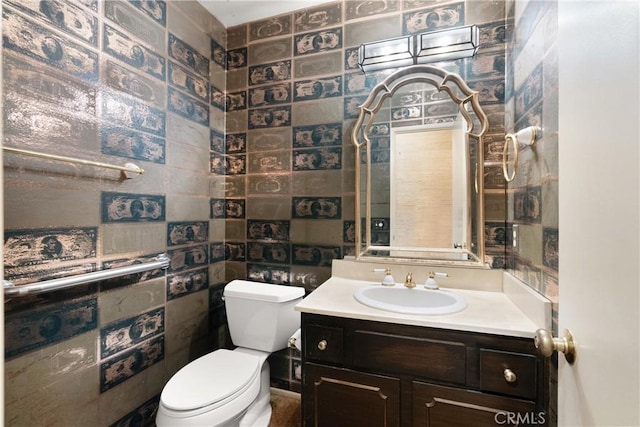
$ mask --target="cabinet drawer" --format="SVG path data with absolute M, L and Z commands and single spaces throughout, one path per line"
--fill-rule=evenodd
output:
M 413 337 L 399 335 L 357 330 L 354 334 L 354 366 L 380 371 L 390 370 L 396 373 L 404 374 L 457 384 L 466 384 L 466 347 L 464 343 Z
M 343 362 L 343 328 L 314 325 L 306 325 L 304 331 L 303 347 L 304 357 L 311 360 L 339 363 Z
M 535 399 L 536 395 L 536 372 L 537 360 L 535 356 L 531 355 L 484 349 L 480 349 L 480 390 L 510 395 L 530 399 Z

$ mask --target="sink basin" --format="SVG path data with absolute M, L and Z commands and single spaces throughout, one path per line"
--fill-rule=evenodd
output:
M 370 307 L 397 313 L 410 314 L 448 314 L 457 312 L 465 309 L 467 305 L 465 299 L 459 295 L 449 290 L 432 290 L 419 287 L 409 289 L 402 285 L 388 286 L 377 285 L 370 285 L 359 288 L 354 292 L 354 296 L 357 301 Z

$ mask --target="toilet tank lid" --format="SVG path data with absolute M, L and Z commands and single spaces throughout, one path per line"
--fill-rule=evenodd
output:
M 305 289 L 301 287 L 290 286 L 286 285 L 276 285 L 258 282 L 243 280 L 234 280 L 227 284 L 224 290 L 224 297 L 230 297 L 275 302 L 284 302 L 303 297 L 305 293 Z

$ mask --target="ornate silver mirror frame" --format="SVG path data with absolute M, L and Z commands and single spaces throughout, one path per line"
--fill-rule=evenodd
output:
M 484 193 L 483 172 L 484 156 L 483 137 L 488 128 L 488 120 L 479 103 L 479 93 L 471 89 L 459 75 L 431 65 L 414 65 L 395 72 L 376 85 L 361 106 L 358 118 L 352 131 L 352 141 L 356 148 L 355 159 L 356 186 L 355 201 L 356 218 L 355 225 L 356 259 L 364 261 L 417 263 L 479 267 L 486 267 L 484 260 Z M 467 125 L 464 134 L 464 141 L 467 172 L 466 198 L 468 211 L 466 233 L 466 242 L 462 245 L 454 244 L 452 248 L 406 247 L 380 246 L 372 245 L 372 225 L 371 202 L 372 189 L 371 170 L 372 161 L 369 136 L 375 121 L 375 114 L 385 106 L 390 105 L 387 101 L 400 89 L 409 84 L 424 83 L 430 85 L 429 89 L 447 93 L 454 102 Z M 365 217 L 362 216 L 363 185 L 365 185 L 364 198 Z M 362 165 L 366 168 L 363 182 Z M 471 148 L 470 140 L 475 141 L 475 147 Z

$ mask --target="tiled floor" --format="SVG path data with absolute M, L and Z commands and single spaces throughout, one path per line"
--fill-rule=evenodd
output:
M 272 412 L 272 416 L 269 427 L 301 427 L 300 396 L 293 393 L 289 394 L 284 394 L 272 391 L 271 396 Z

